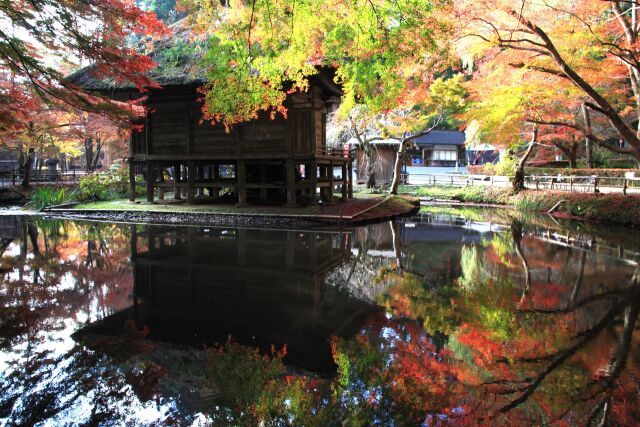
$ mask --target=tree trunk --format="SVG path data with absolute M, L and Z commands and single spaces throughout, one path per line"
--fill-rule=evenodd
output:
M 578 144 L 574 142 L 570 144 L 569 151 L 568 153 L 569 167 L 573 169 L 577 168 L 577 154 Z
M 532 137 L 528 147 L 523 156 L 520 160 L 518 164 L 512 184 L 513 190 L 515 192 L 521 191 L 525 189 L 525 165 L 528 159 L 531 154 L 533 149 L 537 143 L 538 129 L 537 125 L 533 125 Z
M 28 188 L 30 185 L 30 173 L 34 158 L 34 156 L 33 149 L 29 149 L 29 151 L 26 157 L 23 165 L 21 165 L 24 171 L 24 174 L 23 179 L 21 185 L 24 188 Z
M 375 171 L 375 165 L 372 147 L 367 143 L 364 150 L 367 166 L 367 179 L 366 184 L 367 188 L 374 188 L 376 184 Z
M 92 137 L 87 137 L 84 142 L 85 154 L 85 171 L 88 172 L 94 171 L 92 167 L 94 158 L 94 145 Z
M 403 138 L 400 143 L 396 156 L 394 165 L 393 178 L 390 190 L 390 195 L 397 195 L 398 187 L 400 183 L 402 169 L 402 165 L 406 148 L 406 140 L 407 139 Z
M 591 139 L 588 135 L 585 138 L 585 146 L 587 166 L 589 168 L 594 168 L 593 155 L 593 147 Z M 591 134 L 592 130 L 591 125 L 590 115 L 587 107 L 583 103 L 582 107 L 582 111 L 585 124 L 585 128 L 588 134 Z
M 102 143 L 98 140 L 96 143 L 96 147 L 95 154 L 93 157 L 91 164 L 91 170 L 94 171 L 97 169 L 97 166 L 99 162 L 102 147 Z

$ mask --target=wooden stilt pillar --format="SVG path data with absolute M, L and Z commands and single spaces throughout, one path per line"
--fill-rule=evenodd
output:
M 212 177 L 215 184 L 219 181 L 219 164 L 216 162 L 214 162 L 212 173 Z M 219 200 L 220 187 L 213 187 L 211 188 L 210 189 L 210 197 L 211 197 L 215 200 Z
M 181 171 L 182 181 L 186 182 L 188 175 L 187 165 L 183 164 L 181 164 L 180 169 L 181 167 Z M 181 197 L 186 198 L 187 196 L 187 190 L 186 186 L 182 186 L 181 185 L 180 190 Z
M 244 160 L 238 160 L 237 163 L 236 177 L 237 179 L 238 203 L 239 206 L 244 206 L 247 204 L 246 193 L 246 165 Z
M 352 165 L 351 161 L 350 161 L 347 166 L 348 187 L 348 198 L 351 199 L 353 198 L 353 182 Z
M 347 172 L 347 164 L 343 162 L 342 167 L 342 184 L 341 188 L 342 192 L 341 197 L 343 201 L 347 200 L 348 196 Z
M 153 164 L 147 160 L 146 165 L 146 175 L 147 187 L 146 185 L 147 193 L 147 201 L 151 204 L 154 200 L 154 189 L 155 173 Z
M 334 164 L 331 160 L 328 169 L 329 186 L 328 191 L 328 200 L 329 202 L 333 202 L 334 181 Z
M 311 170 L 305 171 L 309 174 L 310 184 L 310 204 L 317 204 L 317 184 L 318 180 L 317 163 L 314 159 L 309 165 Z
M 135 171 L 135 164 L 133 163 L 133 159 L 131 156 L 129 159 L 129 181 L 130 201 L 135 202 L 136 198 L 136 192 Z
M 285 161 L 286 183 L 286 205 L 289 207 L 293 207 L 296 205 L 295 174 L 295 167 L 292 159 L 288 159 Z
M 196 169 L 197 173 L 198 181 L 202 182 L 203 181 L 204 173 L 203 166 L 197 166 Z M 204 187 L 198 187 L 197 190 L 197 195 L 201 196 L 205 196 L 204 191 L 205 191 Z
M 195 190 L 194 186 L 196 170 L 195 172 L 195 165 L 193 161 L 189 161 L 187 168 L 187 203 L 190 204 L 194 203 L 195 199 Z
M 164 184 L 164 169 L 161 165 L 158 168 L 158 178 L 160 186 L 158 188 L 158 196 L 159 200 L 164 200 L 165 196 L 165 190 L 162 184 Z
M 179 164 L 175 164 L 174 167 L 174 199 L 176 200 L 180 200 L 181 198 L 181 190 L 180 186 L 181 176 L 181 165 Z
M 323 164 L 319 164 L 319 179 L 322 183 L 326 182 L 327 174 L 327 166 Z M 327 201 L 327 188 L 325 187 L 321 187 L 319 193 L 320 191 L 320 200 L 325 201 Z

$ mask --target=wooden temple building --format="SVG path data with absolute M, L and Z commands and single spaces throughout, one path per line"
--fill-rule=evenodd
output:
M 344 200 L 352 197 L 352 155 L 348 149 L 327 147 L 326 134 L 327 111 L 338 101 L 342 93 L 333 81 L 331 70 L 320 69 L 317 75 L 311 77 L 308 91 L 288 94 L 285 103 L 287 118 L 280 115 L 273 120 L 266 113 L 253 120 L 235 125 L 229 132 L 220 124 L 213 125 L 202 117 L 199 89 L 205 81 L 201 70 L 194 71 L 185 65 L 176 73 L 169 77 L 160 65 L 150 75 L 162 88 L 148 90 L 144 104 L 148 113 L 144 119 L 134 122 L 136 128 L 131 133 L 129 148 L 131 199 L 135 200 L 136 175 L 143 175 L 147 201 L 162 200 L 171 193 L 171 197 L 192 203 L 198 200 L 218 200 L 221 194 L 235 197 L 240 206 L 250 202 L 285 204 L 291 206 L 303 203 L 314 203 L 318 200 L 332 201 L 335 196 Z M 134 87 L 93 78 L 90 66 L 69 76 L 68 81 L 90 91 L 99 92 L 114 99 L 123 101 L 137 98 L 141 95 Z M 155 52 L 154 59 L 161 65 L 161 52 Z
M 188 204 L 199 198 L 219 199 L 221 191 L 236 193 L 238 204 L 243 205 L 249 201 L 285 203 L 290 206 L 302 202 L 314 203 L 318 198 L 332 202 L 335 193 L 344 199 L 352 197 L 351 167 L 352 159 L 349 150 L 327 148 L 326 140 L 326 113 L 332 94 L 319 84 L 313 84 L 308 92 L 300 92 L 289 95 L 286 102 L 288 110 L 287 118 L 280 116 L 274 119 L 265 114 L 252 121 L 236 125 L 228 133 L 221 124 L 214 125 L 202 119 L 201 105 L 197 100 L 196 87 L 172 87 L 151 93 L 147 102 L 149 113 L 141 124 L 142 131 L 132 131 L 130 143 L 130 177 L 132 201 L 135 199 L 135 174 L 143 173 L 146 179 L 147 201 L 152 202 L 157 197 L 162 200 L 167 192 L 172 192 L 175 199 L 185 197 Z

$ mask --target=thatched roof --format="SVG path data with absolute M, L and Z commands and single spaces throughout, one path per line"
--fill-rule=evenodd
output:
M 153 61 L 157 63 L 156 67 L 149 72 L 148 76 L 163 87 L 172 86 L 197 85 L 206 82 L 206 72 L 200 64 L 200 59 L 206 48 L 205 43 L 201 40 L 194 40 L 185 18 L 171 25 L 172 33 L 170 37 L 157 41 L 141 40 L 138 46 L 142 46 L 148 42 L 153 43 L 152 51 L 149 55 Z M 112 91 L 133 91 L 137 88 L 131 82 L 119 82 L 111 78 L 98 78 L 93 71 L 95 66 L 90 65 L 74 72 L 67 77 L 68 81 L 86 90 L 103 92 Z
M 206 83 L 207 79 L 206 71 L 201 62 L 202 55 L 207 52 L 206 41 L 201 39 L 194 39 L 193 34 L 189 27 L 188 17 L 170 25 L 172 32 L 170 37 L 158 41 L 142 40 L 138 45 L 142 47 L 146 43 L 154 43 L 149 57 L 158 65 L 149 72 L 149 77 L 163 87 L 194 85 L 200 85 Z M 93 72 L 94 66 L 89 65 L 67 76 L 68 81 L 89 91 L 108 92 L 131 92 L 137 89 L 131 82 L 118 82 L 113 79 L 97 78 Z M 335 70 L 324 67 L 320 67 L 317 75 L 310 76 L 311 83 L 322 87 L 327 97 L 341 97 L 343 93 L 333 80 Z

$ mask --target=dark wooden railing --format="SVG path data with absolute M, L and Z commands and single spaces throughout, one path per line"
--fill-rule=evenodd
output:
M 80 177 L 84 176 L 86 172 L 82 170 L 74 170 L 63 172 L 56 170 L 42 169 L 44 170 L 32 169 L 29 174 L 29 181 L 35 183 L 76 183 Z M 25 174 L 24 170 L 17 170 L 0 170 L 0 187 L 4 187 L 14 185 L 19 185 L 23 179 Z
M 356 153 L 357 149 L 340 148 L 328 147 L 318 147 L 316 150 L 316 155 L 335 157 L 340 158 L 347 159 L 353 161 L 356 157 Z

